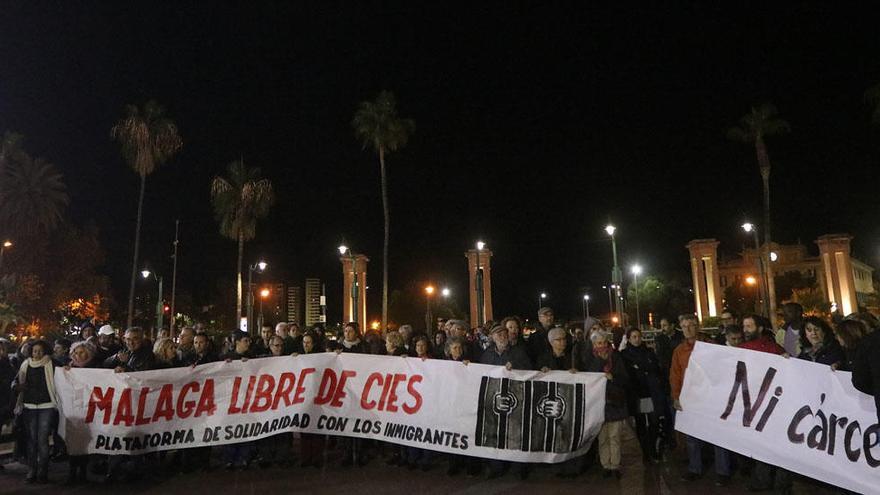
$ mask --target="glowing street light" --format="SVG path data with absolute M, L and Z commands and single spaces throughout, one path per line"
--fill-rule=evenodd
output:
M 640 316 L 639 295 L 638 277 L 642 272 L 642 267 L 638 264 L 636 264 L 631 267 L 631 273 L 633 274 L 634 282 L 634 287 L 636 299 L 636 327 L 641 328 Z
M 762 312 L 764 316 L 768 316 L 770 311 L 769 298 L 770 287 L 768 279 L 771 275 L 769 261 L 765 260 L 765 256 L 761 248 L 757 230 L 757 226 L 749 222 L 745 222 L 741 226 L 744 232 L 752 235 L 753 239 L 756 256 L 756 262 L 760 281 L 759 286 L 762 302 Z M 769 258 L 773 259 L 773 253 L 771 253 Z
M 756 278 L 754 276 L 750 275 L 745 278 L 745 284 L 751 286 L 755 286 L 757 282 Z
M 583 297 L 584 321 L 585 320 L 590 316 L 589 309 L 589 305 L 590 297 L 587 293 Z M 584 329 L 587 330 L 589 329 Z
M 253 273 L 255 272 L 263 274 L 268 267 L 268 263 L 262 259 L 248 266 L 247 304 L 246 313 L 246 325 L 248 333 L 253 333 L 252 323 L 254 323 L 253 312 L 254 295 L 253 292 Z
M 441 291 L 442 296 L 445 297 L 445 298 L 450 296 L 451 292 L 449 288 L 443 288 Z
M 618 264 L 615 233 L 617 229 L 614 225 L 610 224 L 605 227 L 605 232 L 610 236 L 612 243 L 613 264 L 612 269 L 612 287 L 616 289 L 615 307 L 611 308 L 612 312 L 616 312 L 619 316 L 622 312 L 622 294 L 620 289 L 622 282 L 622 274 Z
M 263 306 L 263 301 L 270 296 L 271 292 L 269 288 L 262 288 L 259 293 L 260 297 L 259 314 L 259 320 L 258 327 L 262 327 L 264 321 Z
M 158 284 L 158 297 L 155 308 L 156 314 L 156 332 L 159 332 L 163 327 L 164 306 L 163 299 L 164 296 L 163 291 L 163 278 L 147 269 L 141 271 L 142 278 L 146 280 L 151 276 L 155 278 Z
M 542 292 L 539 294 L 538 301 L 538 309 L 540 310 L 543 306 L 543 300 L 547 298 L 548 297 L 546 293 Z
M 426 334 L 433 337 L 432 332 L 432 325 L 431 323 L 433 319 L 432 312 L 431 301 L 432 297 L 435 292 L 435 288 L 431 285 L 427 285 L 424 290 L 426 297 L 426 309 L 425 318 L 426 330 Z

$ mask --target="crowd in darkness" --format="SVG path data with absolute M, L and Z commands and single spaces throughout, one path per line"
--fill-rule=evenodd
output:
M 441 320 L 431 337 L 404 324 L 395 330 L 362 332 L 357 323 L 344 324 L 341 334 L 330 339 L 320 327 L 303 330 L 296 324 L 263 325 L 256 336 L 237 330 L 216 343 L 202 325 L 184 328 L 173 338 L 165 329 L 151 343 L 141 328 L 133 327 L 121 332 L 106 324 L 98 329 L 85 324 L 76 340 L 27 340 L 15 350 L 0 344 L 0 424 L 13 423 L 16 459 L 29 467 L 25 482 L 47 483 L 49 462 L 67 460 L 69 467 L 68 484 L 84 483 L 98 476 L 109 482 L 137 479 L 158 465 L 167 470 L 188 472 L 212 470 L 212 459 L 222 458 L 222 467 L 231 470 L 297 463 L 303 468 L 324 467 L 329 461 L 351 468 L 380 461 L 414 470 L 446 469 L 448 475 L 500 477 L 512 470 L 522 479 L 527 479 L 534 465 L 445 454 L 370 440 L 307 434 L 280 433 L 263 439 L 216 447 L 204 447 L 135 456 L 69 455 L 57 431 L 59 419 L 54 381 L 54 368 L 102 368 L 123 372 L 199 366 L 203 364 L 327 352 L 369 354 L 427 360 L 434 359 L 502 366 L 506 369 L 603 373 L 607 379 L 604 423 L 589 452 L 552 468 L 560 478 L 576 478 L 593 465 L 600 465 L 605 478 L 621 478 L 621 433 L 624 428 L 634 428 L 645 463 L 662 463 L 677 446 L 674 422 L 688 363 L 697 340 L 807 360 L 852 373 L 854 388 L 874 396 L 880 412 L 880 365 L 874 357 L 880 354 L 880 322 L 866 311 L 830 321 L 814 316 L 804 317 L 801 306 L 791 303 L 783 306 L 784 323 L 776 331 L 764 316 L 723 313 L 719 332 L 705 333 L 692 313 L 660 320 L 660 328 L 645 339 L 640 328 L 607 328 L 595 318 L 564 326 L 556 324 L 552 308 L 540 308 L 535 329 L 525 333 L 521 319 L 514 316 L 473 329 L 463 320 Z M 714 451 L 715 484 L 726 486 L 737 471 L 747 477 L 750 491 L 791 491 L 792 475 L 783 469 L 741 456 L 691 437 L 684 437 L 689 466 L 680 475 L 687 482 L 703 476 L 704 452 Z

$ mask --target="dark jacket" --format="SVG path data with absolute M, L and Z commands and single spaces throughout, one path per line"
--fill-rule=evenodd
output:
M 638 403 L 641 398 L 651 398 L 655 413 L 663 413 L 666 409 L 666 387 L 664 386 L 658 359 L 655 352 L 643 345 L 637 347 L 629 346 L 619 353 L 623 359 L 628 371 L 630 380 L 630 389 L 628 405 L 630 413 L 634 415 L 639 412 Z
M 505 366 L 508 362 L 511 363 L 513 369 L 524 370 L 532 370 L 532 363 L 525 351 L 520 346 L 508 347 L 503 353 L 499 354 L 494 346 L 484 351 L 479 361 L 480 363 L 490 365 Z
M 626 419 L 628 417 L 627 408 L 627 389 L 629 385 L 629 379 L 625 364 L 619 353 L 612 351 L 610 356 L 612 364 L 611 371 L 612 378 L 606 384 L 605 422 L 614 421 Z M 591 353 L 584 356 L 584 370 L 588 372 L 595 372 L 604 373 L 604 367 L 607 361 Z
M 580 370 L 583 365 L 582 360 L 579 355 L 579 346 L 575 345 L 569 345 L 562 356 L 556 356 L 552 351 L 546 352 L 539 356 L 534 367 L 538 370 L 545 368 L 552 370 L 568 370 L 575 369 Z
M 682 332 L 676 329 L 672 337 L 670 337 L 661 332 L 656 335 L 655 340 L 655 346 L 658 363 L 660 368 L 667 377 L 668 375 L 672 360 L 672 354 L 674 350 L 683 340 L 683 336 Z
M 820 348 L 815 354 L 811 354 L 812 348 L 806 348 L 798 355 L 798 359 L 806 360 L 830 366 L 834 364 L 841 364 L 846 358 L 844 352 L 836 340 L 832 340 Z
M 152 345 L 148 345 L 148 342 L 144 342 L 140 348 L 136 351 L 128 353 L 128 360 L 123 362 L 118 356 L 125 351 L 120 351 L 106 359 L 104 363 L 104 368 L 112 368 L 121 367 L 128 372 L 133 372 L 144 371 L 154 369 L 155 365 L 155 357 L 151 349 Z
M 13 400 L 14 396 L 12 392 L 11 386 L 17 375 L 18 370 L 14 368 L 11 362 L 8 358 L 0 360 L 0 424 L 11 417 L 15 405 Z
M 358 342 L 350 347 L 346 347 L 343 343 L 343 341 L 338 341 L 335 349 L 339 350 L 344 353 L 368 354 L 367 346 L 362 338 Z
M 210 363 L 218 361 L 219 357 L 215 354 L 210 351 L 201 356 L 194 352 L 193 352 L 185 356 L 181 363 L 186 366 L 196 366 Z
M 533 333 L 531 333 L 526 341 L 526 350 L 530 360 L 535 361 L 546 352 L 553 352 L 548 339 L 549 329 L 544 328 L 543 326 L 539 324 Z
M 853 363 L 852 376 L 851 380 L 854 387 L 858 390 L 874 397 L 878 420 L 880 420 L 880 360 L 877 359 L 880 354 L 880 331 L 875 331 L 862 339 L 858 345 Z

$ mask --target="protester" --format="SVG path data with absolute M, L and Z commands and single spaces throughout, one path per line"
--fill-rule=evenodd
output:
M 536 368 L 545 373 L 554 370 L 564 370 L 575 374 L 583 364 L 578 353 L 575 342 L 570 344 L 562 328 L 556 327 L 547 332 L 551 348 L 551 352 L 546 352 L 540 356 L 535 364 Z M 572 478 L 578 475 L 584 468 L 585 456 L 580 456 L 561 463 L 556 475 L 565 478 Z
M 70 340 L 63 338 L 55 339 L 52 355 L 53 365 L 56 367 L 63 367 L 68 364 L 70 360 L 69 351 L 72 344 Z
M 803 360 L 807 360 L 834 367 L 838 367 L 844 361 L 845 357 L 843 350 L 835 339 L 833 331 L 827 323 L 820 318 L 811 316 L 803 319 L 799 346 L 802 350 L 797 357 Z
M 51 360 L 49 346 L 45 341 L 39 340 L 32 343 L 30 348 L 31 356 L 23 362 L 19 370 L 15 390 L 18 394 L 16 409 L 23 415 L 28 434 L 27 451 L 27 462 L 28 472 L 26 478 L 27 483 L 48 483 L 49 447 L 49 436 L 51 432 L 51 422 L 57 406 L 54 381 L 54 367 Z
M 414 338 L 413 343 L 415 357 L 426 360 L 434 356 L 432 351 L 430 341 L 428 337 L 424 335 L 420 335 Z
M 96 359 L 102 362 L 117 353 L 120 349 L 119 343 L 117 341 L 115 332 L 112 326 L 108 325 L 103 325 L 99 330 L 97 334 L 97 352 Z
M 476 476 L 481 470 L 481 464 L 480 460 L 473 457 L 456 454 L 448 454 L 449 463 L 447 473 L 448 476 L 455 476 L 464 469 L 469 476 Z M 470 362 L 466 354 L 468 342 L 463 337 L 457 336 L 452 336 L 447 340 L 445 356 L 447 360 L 460 362 L 466 365 Z
M 153 352 L 155 359 L 153 369 L 164 369 L 177 367 L 181 365 L 181 363 L 178 357 L 176 345 L 172 339 L 168 337 L 163 337 L 157 339 L 153 346 Z
M 182 362 L 183 365 L 194 367 L 199 365 L 206 364 L 219 360 L 213 349 L 213 343 L 208 335 L 204 333 L 196 333 L 193 338 L 193 350 Z
M 301 467 L 312 467 L 319 468 L 323 466 L 327 440 L 327 436 L 309 433 L 302 433 L 300 436 L 300 447 Z M 301 336 L 302 354 L 312 354 L 318 352 L 322 352 L 318 347 L 315 336 L 310 330 Z M 298 352 L 293 355 L 298 355 Z
M 97 349 L 90 341 L 79 341 L 72 344 L 69 353 L 71 359 L 64 369 L 69 371 L 72 368 L 96 368 L 100 367 L 101 362 L 97 360 L 98 353 Z M 66 484 L 70 486 L 80 483 L 87 482 L 87 468 L 89 457 L 88 455 L 72 455 L 68 457 L 69 467 L 69 472 Z
M 445 359 L 445 349 L 447 340 L 447 336 L 445 332 L 441 331 L 437 331 L 434 335 L 433 355 L 435 359 Z
M 802 336 L 802 332 L 804 328 L 803 307 L 799 304 L 795 302 L 787 302 L 782 307 L 784 322 L 778 333 L 777 342 L 782 345 L 787 355 L 795 357 L 801 355 L 803 341 Z
M 5 339 L 0 339 L 0 431 L 13 418 L 14 403 L 12 389 L 12 385 L 17 375 L 18 371 L 12 364 L 9 358 L 8 351 L 8 341 Z M 0 470 L 3 470 L 2 465 L 0 465 Z
M 237 469 L 246 470 L 249 468 L 255 442 L 249 441 L 225 445 L 223 447 L 225 465 L 225 469 L 231 471 Z M 233 344 L 233 348 L 223 356 L 226 363 L 238 360 L 246 363 L 254 354 L 252 348 L 252 341 L 249 335 L 245 331 L 237 330 L 231 334 Z
M 353 465 L 361 467 L 366 465 L 369 461 L 368 455 L 364 447 L 364 440 L 356 438 L 345 437 L 340 440 L 343 448 L 343 456 L 341 464 L 342 467 L 348 467 Z M 338 354 L 342 353 L 367 354 L 367 349 L 361 337 L 358 322 L 349 322 L 344 325 L 343 330 L 343 339 L 340 345 L 335 352 Z M 402 338 L 397 342 L 402 345 Z
M 192 327 L 184 326 L 179 332 L 177 345 L 177 360 L 182 363 L 188 360 L 189 355 L 193 352 L 193 342 L 195 333 Z
M 270 347 L 269 349 L 270 340 L 275 334 L 274 326 L 269 323 L 265 323 L 261 326 L 260 333 L 260 338 L 255 341 L 252 345 L 254 357 L 263 356 L 267 356 L 271 354 Z
M 500 325 L 507 330 L 508 334 L 509 345 L 511 346 L 524 345 L 525 341 L 522 335 L 522 324 L 520 319 L 515 316 L 508 316 L 501 321 Z
M 849 316 L 835 328 L 835 333 L 838 341 L 846 352 L 846 359 L 841 369 L 852 371 L 851 381 L 854 387 L 861 392 L 873 396 L 878 420 L 880 420 L 880 364 L 877 359 L 880 354 L 880 332 L 870 325 L 877 322 L 861 314 Z
M 483 352 L 479 363 L 490 365 L 503 366 L 510 370 L 514 369 L 521 370 L 532 370 L 532 362 L 524 349 L 519 346 L 511 347 L 509 344 L 508 331 L 500 325 L 496 325 L 490 330 L 489 334 L 495 344 Z M 510 468 L 510 463 L 493 459 L 488 461 L 489 471 L 488 479 L 493 479 L 501 476 Z M 529 475 L 528 464 L 521 462 L 519 472 L 520 479 L 527 479 Z M 547 338 L 546 332 L 543 338 Z M 545 346 L 549 347 L 549 341 Z
M 666 396 L 659 365 L 656 355 L 643 344 L 641 331 L 635 327 L 627 330 L 627 346 L 620 352 L 629 373 L 631 388 L 630 399 L 628 403 L 630 413 L 635 419 L 637 436 L 640 442 L 644 460 L 658 462 L 661 457 L 663 433 L 665 432 Z
M 143 330 L 139 327 L 132 327 L 125 331 L 124 343 L 126 348 L 107 358 L 104 363 L 104 368 L 113 368 L 117 372 L 128 372 L 145 371 L 154 368 L 155 357 L 150 347 L 145 344 L 145 339 Z
M 724 338 L 725 340 L 724 345 L 731 347 L 740 347 L 745 339 L 743 330 L 741 326 L 734 324 L 726 327 L 724 334 Z
M 455 319 L 451 319 L 446 322 L 449 338 L 456 337 L 461 338 L 464 346 L 464 359 L 470 361 L 478 361 L 480 358 L 483 352 L 479 344 L 469 339 L 468 325 L 466 321 Z
M 546 352 L 550 351 L 550 345 L 547 336 L 550 329 L 554 327 L 555 314 L 552 308 L 548 307 L 543 307 L 538 310 L 537 316 L 539 320 L 534 332 L 529 337 L 527 343 L 527 353 L 530 360 L 534 362 L 538 357 Z
M 627 389 L 629 382 L 625 365 L 619 354 L 615 352 L 612 346 L 612 334 L 605 331 L 597 331 L 591 336 L 592 352 L 584 355 L 584 371 L 604 373 L 608 381 L 606 385 L 605 410 L 605 418 L 598 439 L 598 449 L 600 462 L 604 470 L 604 477 L 614 476 L 619 479 L 622 475 L 620 468 L 621 457 L 620 448 L 620 440 L 621 430 L 627 417 Z
M 679 319 L 684 340 L 673 350 L 670 372 L 670 386 L 675 409 L 680 411 L 685 406 L 679 400 L 683 385 L 685 374 L 695 345 L 698 339 L 699 325 L 697 318 L 691 314 L 684 314 Z M 702 449 L 704 442 L 696 437 L 686 436 L 688 459 L 688 471 L 680 478 L 685 481 L 694 481 L 702 476 Z M 730 483 L 731 469 L 731 457 L 729 451 L 719 446 L 712 446 L 714 450 L 715 471 L 717 476 L 716 486 L 726 486 Z

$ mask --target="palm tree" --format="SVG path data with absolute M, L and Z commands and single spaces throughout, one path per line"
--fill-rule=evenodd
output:
M 134 246 L 128 308 L 127 326 L 132 326 L 135 284 L 138 271 L 139 246 L 146 177 L 154 172 L 157 167 L 165 162 L 181 149 L 182 143 L 177 127 L 174 122 L 166 117 L 164 110 L 157 102 L 150 100 L 141 109 L 134 105 L 126 105 L 125 114 L 111 129 L 111 137 L 120 143 L 122 155 L 127 163 L 141 178 Z
M 271 181 L 261 177 L 260 168 L 247 168 L 242 161 L 234 161 L 228 165 L 228 178 L 216 176 L 211 182 L 211 195 L 216 217 L 220 225 L 221 234 L 238 242 L 236 324 L 241 321 L 242 309 L 242 273 L 244 242 L 255 237 L 257 220 L 266 216 L 274 201 L 274 193 Z
M 352 122 L 356 137 L 361 140 L 364 148 L 371 147 L 378 155 L 380 167 L 381 186 L 384 217 L 383 270 L 382 309 L 382 328 L 387 328 L 388 290 L 388 258 L 390 231 L 390 214 L 388 200 L 385 155 L 390 152 L 394 152 L 405 146 L 410 135 L 415 129 L 414 121 L 410 119 L 403 119 L 398 117 L 396 107 L 396 100 L 394 94 L 388 91 L 382 91 L 374 101 L 365 101 L 360 103 Z
M 63 210 L 69 200 L 61 173 L 50 163 L 40 158 L 34 159 L 19 147 L 21 136 L 7 133 L 0 144 L 0 225 L 2 232 L 13 233 L 21 238 L 47 233 L 56 226 L 61 219 Z
M 772 104 L 764 103 L 757 107 L 752 107 L 750 112 L 740 119 L 740 125 L 729 129 L 727 135 L 730 140 L 748 143 L 753 143 L 759 168 L 763 183 L 764 231 L 765 252 L 761 255 L 766 268 L 770 318 L 775 328 L 776 303 L 775 298 L 775 285 L 770 260 L 771 232 L 770 205 L 770 186 L 769 182 L 771 167 L 764 137 L 790 132 L 790 125 L 786 121 L 779 118 L 777 110 Z

